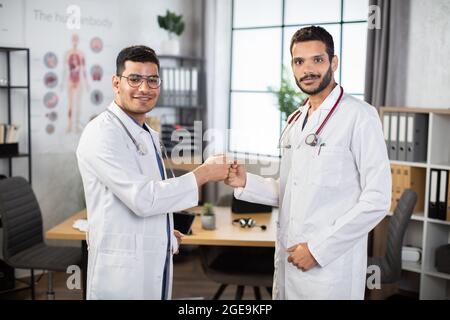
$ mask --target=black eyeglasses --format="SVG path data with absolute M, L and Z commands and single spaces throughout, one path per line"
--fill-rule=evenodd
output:
M 150 88 L 155 89 L 159 88 L 161 85 L 162 79 L 157 76 L 148 76 L 148 77 L 135 74 L 132 74 L 127 77 L 126 76 L 118 75 L 120 77 L 126 78 L 128 83 L 131 87 L 136 88 L 140 87 L 145 79 L 147 83 Z

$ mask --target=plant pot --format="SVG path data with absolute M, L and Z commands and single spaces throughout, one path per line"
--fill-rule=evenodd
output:
M 206 230 L 213 230 L 216 228 L 215 225 L 215 215 L 202 215 L 201 220 L 202 224 L 202 228 Z
M 161 49 L 161 54 L 166 55 L 179 55 L 180 53 L 180 43 L 178 39 L 169 39 L 171 40 L 166 40 L 162 42 Z

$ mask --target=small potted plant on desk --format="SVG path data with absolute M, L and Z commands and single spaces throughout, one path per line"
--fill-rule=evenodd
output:
M 212 203 L 205 203 L 203 206 L 203 210 L 201 219 L 202 223 L 202 228 L 206 230 L 214 230 L 215 228 L 215 217 L 214 208 Z

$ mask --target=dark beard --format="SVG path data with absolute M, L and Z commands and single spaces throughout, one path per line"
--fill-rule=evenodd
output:
M 296 83 L 299 88 L 305 93 L 309 95 L 314 95 L 319 93 L 325 89 L 330 83 L 332 79 L 333 74 L 332 73 L 331 64 L 325 75 L 322 81 L 316 89 L 309 91 L 306 89 L 302 88 L 301 84 L 297 78 L 295 78 Z

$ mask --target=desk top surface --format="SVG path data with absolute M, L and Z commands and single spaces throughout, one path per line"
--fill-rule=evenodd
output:
M 216 217 L 216 230 L 204 230 L 201 226 L 201 207 L 195 207 L 187 210 L 185 210 L 196 214 L 192 229 L 192 235 L 187 235 L 182 239 L 182 244 L 195 245 L 253 246 L 262 247 L 272 247 L 275 245 L 276 229 L 276 221 L 278 214 L 278 210 L 274 209 L 272 213 L 238 214 L 233 214 L 230 207 L 215 207 Z M 71 240 L 85 240 L 85 233 L 78 230 L 72 227 L 73 223 L 79 219 L 86 219 L 86 210 L 81 210 L 64 221 L 46 232 L 46 239 Z M 258 227 L 248 228 L 242 228 L 237 224 L 232 224 L 232 221 L 241 217 L 252 218 L 255 220 L 257 225 L 266 225 L 268 229 L 264 230 Z

